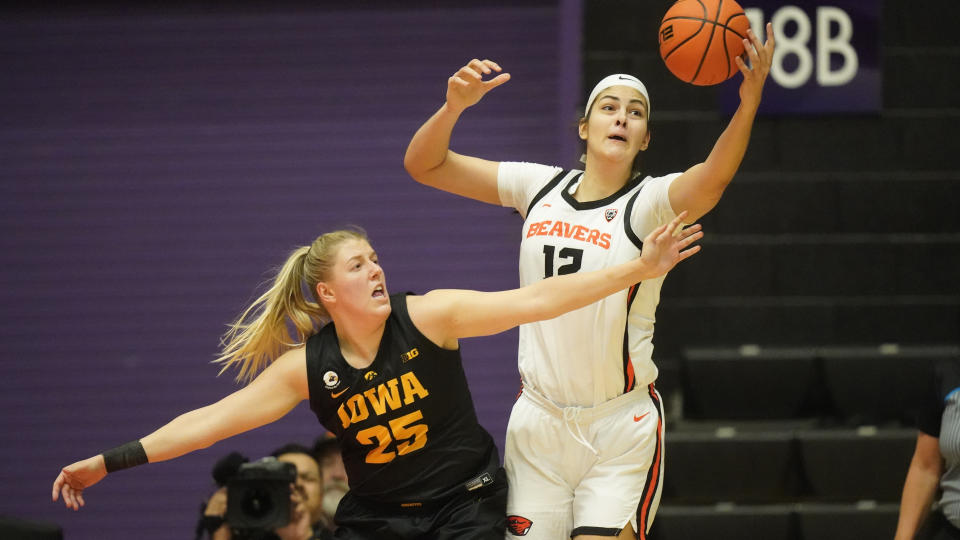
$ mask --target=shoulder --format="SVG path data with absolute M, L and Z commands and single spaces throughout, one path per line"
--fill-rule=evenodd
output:
M 306 347 L 302 346 L 289 350 L 280 355 L 261 375 L 258 379 L 262 378 L 269 381 L 273 384 L 281 384 L 294 390 L 303 398 L 308 397 L 308 383 L 306 353 Z
M 320 357 L 323 352 L 331 347 L 331 342 L 335 343 L 335 327 L 333 322 L 329 322 L 321 327 L 318 331 L 307 339 L 304 347 L 303 347 L 306 360 L 309 362 L 313 361 Z
M 413 292 L 407 291 L 403 292 L 390 294 L 390 304 L 391 310 L 388 321 L 398 322 L 402 324 L 410 321 L 410 306 L 407 298 L 418 298 Z
M 437 347 L 445 349 L 457 349 L 457 339 L 449 334 L 450 324 L 454 319 L 457 312 L 456 301 L 469 291 L 443 289 L 431 290 L 423 296 L 410 295 L 407 299 L 409 310 L 408 319 L 410 327 L 423 339 Z
M 334 323 L 330 322 L 324 326 L 315 334 L 308 339 L 304 347 L 300 348 L 304 358 L 305 371 L 308 381 L 322 377 L 323 373 L 335 368 L 341 368 L 344 363 L 335 331 Z
M 306 361 L 306 346 L 300 346 L 289 350 L 280 355 L 273 363 L 272 366 L 276 366 L 278 369 L 286 371 L 294 371 L 300 369 L 305 369 Z
M 640 184 L 640 189 L 666 189 L 679 177 L 683 174 L 681 171 L 659 176 L 646 176 Z
M 530 174 L 554 174 L 562 169 L 561 167 L 533 162 L 519 161 L 504 161 L 499 163 L 499 169 L 504 172 L 524 172 Z
M 634 212 L 638 210 L 643 213 L 651 213 L 655 215 L 655 222 L 661 222 L 668 221 L 676 215 L 670 203 L 669 192 L 672 183 L 683 174 L 678 172 L 660 176 L 648 176 L 639 182 L 631 199 L 635 204 Z
M 394 327 L 417 338 L 432 335 L 429 330 L 432 325 L 431 321 L 436 318 L 436 312 L 438 304 L 433 290 L 422 296 L 409 292 L 400 293 L 391 295 L 391 306 L 392 310 L 389 319 Z
M 498 170 L 498 177 L 501 182 L 506 181 L 520 181 L 536 183 L 539 182 L 547 182 L 564 169 L 560 167 L 529 162 L 500 162 Z

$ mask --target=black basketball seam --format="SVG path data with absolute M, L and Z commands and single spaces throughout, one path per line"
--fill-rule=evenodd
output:
M 729 22 L 737 18 L 746 16 L 744 12 L 735 13 L 728 17 L 724 23 L 719 23 L 719 17 L 722 10 L 722 0 L 718 6 L 717 19 L 713 21 L 705 19 L 706 8 L 701 0 L 696 0 L 700 4 L 704 11 L 704 18 L 700 18 L 688 16 L 673 16 L 665 18 L 661 21 L 661 26 L 668 21 L 685 20 L 699 21 L 702 25 L 697 30 L 663 55 L 664 61 L 680 47 L 697 36 L 703 30 L 704 26 L 708 23 L 712 25 L 712 34 L 715 33 L 717 27 L 721 28 L 724 32 L 729 31 L 741 39 L 747 37 L 730 26 Z M 713 39 L 713 35 L 711 35 L 708 43 L 700 63 L 694 76 L 689 82 L 693 82 L 699 74 L 706 56 L 709 51 Z M 725 56 L 729 59 L 729 50 L 724 38 L 723 43 Z M 731 74 L 731 68 L 729 62 L 727 65 L 727 79 Z
M 746 38 L 729 26 L 730 21 L 738 17 L 743 16 L 745 17 L 745 13 L 741 12 L 740 13 L 736 13 L 727 18 L 723 26 L 725 31 L 729 31 L 741 39 Z M 725 55 L 728 60 L 730 59 L 730 52 L 724 35 L 723 43 Z M 733 68 L 729 61 L 727 63 L 727 77 L 728 79 L 733 75 L 731 72 Z
M 665 20 L 662 22 L 678 20 L 690 20 L 699 21 L 705 24 L 710 24 L 722 28 L 738 35 L 739 36 L 744 37 L 746 36 L 740 34 L 738 31 L 724 23 L 720 23 L 715 21 L 709 21 L 695 17 L 683 16 L 675 16 Z M 745 14 L 739 13 L 733 15 L 731 19 L 741 16 L 745 16 Z
M 698 35 L 703 28 L 707 21 L 705 20 L 706 12 L 706 7 L 701 0 L 696 0 L 701 7 L 703 12 L 703 17 L 698 19 L 693 17 L 672 17 L 661 22 L 662 27 L 663 22 L 667 20 L 681 19 L 692 20 L 697 20 L 701 22 L 700 28 L 695 32 L 687 37 L 686 39 L 679 43 L 665 55 L 662 56 L 664 61 L 676 50 L 689 41 Z
M 723 4 L 723 0 L 720 0 L 717 6 L 717 13 L 714 21 L 708 21 L 713 23 L 709 38 L 698 65 L 695 73 L 690 82 L 694 83 L 699 75 L 706 58 L 711 48 L 715 34 L 716 28 L 719 24 L 719 18 L 722 11 Z M 702 6 L 703 4 L 702 0 L 697 0 Z M 705 5 L 704 8 L 706 10 Z
M 697 20 L 701 22 L 701 27 L 695 32 L 679 43 L 663 56 L 663 59 L 666 60 L 672 53 L 678 49 L 683 45 L 693 39 L 701 32 L 707 21 L 701 19 L 691 18 L 687 18 L 690 20 Z
M 684 40 L 679 43 L 666 54 L 662 56 L 665 63 L 673 52 L 683 46 L 683 44 L 698 36 L 703 27 L 707 22 L 706 18 L 707 16 L 707 6 L 703 5 L 703 1 L 697 0 L 697 3 L 700 4 L 700 8 L 703 12 L 703 17 L 699 19 L 695 17 L 672 17 L 660 22 L 660 26 L 663 26 L 664 21 L 676 19 L 684 19 L 696 21 L 700 21 L 700 28 L 697 28 L 697 31 L 691 34 Z
M 746 34 L 742 35 L 736 30 L 729 25 L 730 21 L 739 17 L 746 17 L 746 13 L 742 12 L 732 14 L 723 24 L 718 24 L 718 25 L 740 37 L 741 39 L 746 38 Z

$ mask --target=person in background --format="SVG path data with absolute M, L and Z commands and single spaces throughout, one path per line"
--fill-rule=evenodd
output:
M 295 486 L 310 517 L 310 523 L 315 531 L 324 530 L 333 532 L 333 522 L 324 511 L 323 502 L 325 495 L 325 485 L 320 466 L 311 449 L 298 443 L 290 443 L 273 451 L 271 455 L 279 461 L 295 464 L 298 474 Z
M 894 540 L 943 540 L 960 539 L 960 357 L 939 362 L 935 365 L 931 382 L 920 410 L 916 447 L 906 477 L 901 499 L 898 523 Z
M 242 464 L 250 462 L 248 458 L 238 452 L 234 451 L 222 457 L 215 463 L 211 473 L 217 488 L 209 497 L 200 504 L 200 515 L 195 532 L 195 540 L 202 540 L 206 538 L 214 540 L 223 540 L 224 535 L 229 535 L 229 529 L 225 522 L 226 510 L 226 488 L 230 479 L 234 477 Z
M 315 440 L 313 447 L 313 455 L 320 464 L 324 488 L 324 493 L 322 507 L 328 522 L 332 524 L 335 513 L 340 501 L 350 489 L 347 476 L 340 450 L 340 446 L 335 436 L 330 433 L 326 433 Z
M 234 540 L 233 530 L 227 520 L 227 514 L 229 491 L 227 484 L 237 473 L 241 465 L 250 461 L 239 452 L 232 452 L 219 460 L 214 466 L 212 474 L 218 487 L 201 506 L 201 515 L 196 528 L 195 540 Z M 297 483 L 291 487 L 289 523 L 268 532 L 260 532 L 256 534 L 258 540 L 332 540 L 332 534 L 328 529 L 313 529 L 307 502 L 306 488 L 303 480 L 298 478 Z M 295 455 L 294 451 L 284 455 Z

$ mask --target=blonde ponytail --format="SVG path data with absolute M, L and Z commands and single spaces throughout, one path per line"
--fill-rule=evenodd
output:
M 272 361 L 287 350 L 304 345 L 307 339 L 329 320 L 329 316 L 316 297 L 316 285 L 326 277 L 331 267 L 339 244 L 346 240 L 357 239 L 368 240 L 362 230 L 344 230 L 325 234 L 316 239 L 312 245 L 296 248 L 289 256 L 274 278 L 272 286 L 251 304 L 231 325 L 221 340 L 222 352 L 214 361 L 223 365 L 220 374 L 232 367 L 238 368 L 237 382 L 249 382 Z M 304 293 L 304 287 L 311 291 L 312 300 L 308 300 Z

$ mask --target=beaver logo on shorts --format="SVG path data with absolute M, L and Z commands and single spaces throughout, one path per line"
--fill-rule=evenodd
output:
M 507 517 L 507 526 L 509 531 L 515 536 L 525 536 L 529 531 L 532 526 L 532 521 L 521 516 L 511 515 Z

